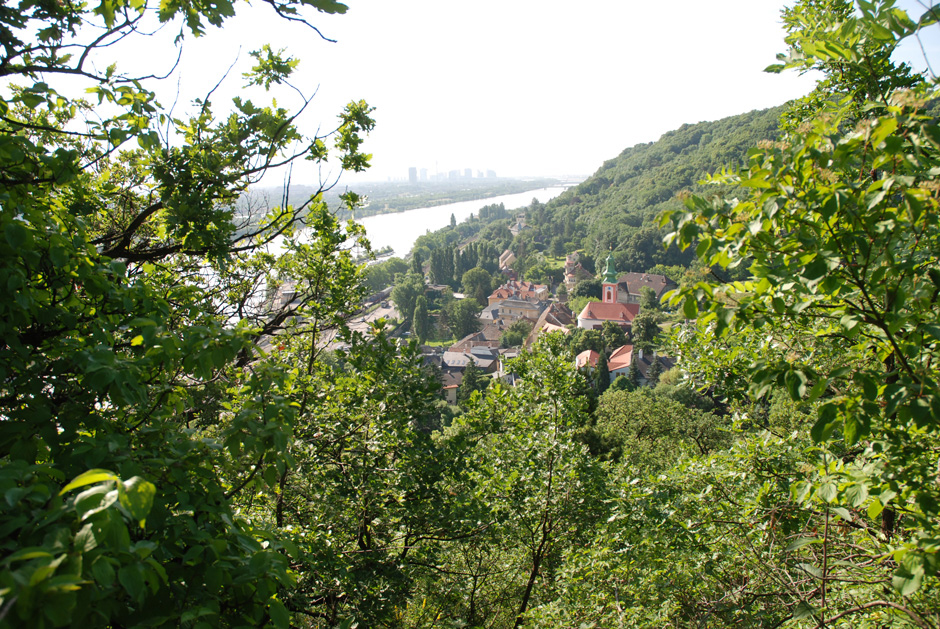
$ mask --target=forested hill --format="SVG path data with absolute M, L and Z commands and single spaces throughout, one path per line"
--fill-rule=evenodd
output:
M 675 196 L 682 190 L 702 191 L 698 184 L 706 175 L 740 163 L 745 159 L 748 150 L 762 140 L 775 138 L 783 106 L 761 111 L 754 111 L 716 121 L 685 125 L 664 135 L 657 141 L 627 148 L 617 157 L 607 161 L 593 176 L 546 204 L 544 220 L 551 231 L 573 240 L 569 250 L 583 247 L 587 253 L 602 258 L 613 247 L 619 269 L 643 271 L 658 263 L 675 264 L 680 262 L 677 251 L 667 255 L 649 248 L 650 244 L 659 246 L 658 233 L 652 226 L 653 219 L 663 210 L 674 208 L 680 203 Z

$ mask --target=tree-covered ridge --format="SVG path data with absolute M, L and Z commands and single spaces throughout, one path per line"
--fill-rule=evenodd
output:
M 764 140 L 771 140 L 777 137 L 779 120 L 783 107 L 737 115 L 712 122 L 688 124 L 665 134 L 657 141 L 627 148 L 617 157 L 607 161 L 593 176 L 547 203 L 545 209 L 546 228 L 553 234 L 561 234 L 576 246 L 569 249 L 583 248 L 590 257 L 601 260 L 613 248 L 618 269 L 643 273 L 656 264 L 673 264 L 690 261 L 676 252 L 668 259 L 660 252 L 650 250 L 648 255 L 636 255 L 628 251 L 637 246 L 647 249 L 652 245 L 659 245 L 660 231 L 649 229 L 659 212 L 682 207 L 678 195 L 688 190 L 701 191 L 699 183 L 709 175 L 744 164 L 748 149 Z M 573 230 L 578 238 L 569 237 Z

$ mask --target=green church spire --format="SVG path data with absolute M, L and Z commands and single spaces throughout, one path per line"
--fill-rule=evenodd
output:
M 614 265 L 612 253 L 610 253 L 606 260 L 606 266 L 603 277 L 603 283 L 608 284 L 616 284 L 618 280 L 617 276 L 617 272 Z

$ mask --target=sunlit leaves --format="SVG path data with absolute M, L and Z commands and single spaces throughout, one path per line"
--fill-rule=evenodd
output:
M 273 84 L 279 84 L 286 80 L 299 64 L 299 60 L 294 58 L 284 56 L 284 49 L 275 52 L 269 45 L 265 45 L 259 50 L 252 51 L 250 55 L 258 62 L 252 67 L 251 71 L 243 75 L 248 81 L 248 85 L 260 85 L 269 90 Z

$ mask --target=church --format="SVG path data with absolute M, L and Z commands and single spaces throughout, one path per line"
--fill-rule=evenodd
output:
M 619 282 L 612 255 L 608 255 L 602 285 L 602 302 L 591 302 L 587 304 L 578 316 L 578 327 L 585 329 L 600 329 L 605 321 L 611 321 L 628 332 L 632 326 L 632 322 L 639 312 L 639 303 L 623 303 L 619 298 Z

